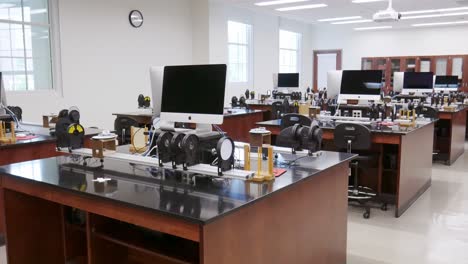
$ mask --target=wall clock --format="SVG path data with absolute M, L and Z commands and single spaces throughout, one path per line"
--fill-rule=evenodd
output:
M 142 13 L 138 10 L 132 10 L 129 15 L 129 19 L 130 23 L 134 28 L 138 28 L 142 26 L 144 21 L 144 19 Z

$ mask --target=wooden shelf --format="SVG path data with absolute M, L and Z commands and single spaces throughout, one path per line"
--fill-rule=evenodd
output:
M 87 256 L 81 256 L 77 257 L 73 259 L 66 262 L 66 264 L 86 264 L 87 262 Z
M 164 234 L 151 231 L 127 224 L 105 220 L 106 224 L 93 228 L 92 235 L 98 238 L 139 252 L 152 257 L 156 259 L 160 259 L 162 263 L 187 264 L 190 263 L 199 263 L 199 245 L 198 243 Z
M 80 226 L 75 224 L 70 224 L 72 223 L 65 222 L 65 227 L 68 229 L 81 232 L 85 233 L 86 231 L 85 227 L 84 226 Z

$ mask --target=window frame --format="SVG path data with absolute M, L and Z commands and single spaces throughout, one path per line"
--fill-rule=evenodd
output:
M 226 24 L 227 30 L 227 43 L 226 47 L 227 51 L 228 71 L 228 83 L 235 84 L 249 84 L 253 83 L 253 51 L 253 26 L 252 24 L 232 19 L 228 19 Z M 246 47 L 247 52 L 246 71 L 246 81 L 231 81 L 229 78 L 229 71 L 231 63 L 229 60 L 229 47 L 232 45 L 241 46 Z M 246 44 L 234 42 L 229 42 L 229 23 L 232 22 L 241 24 L 246 25 L 248 30 L 247 35 L 247 39 Z
M 49 27 L 49 36 L 51 67 L 51 75 L 52 86 L 47 89 L 35 90 L 24 90 L 20 91 L 16 90 L 9 90 L 5 89 L 6 94 L 51 94 L 63 97 L 62 78 L 61 51 L 60 34 L 59 11 L 59 0 L 47 0 L 48 5 L 48 9 L 49 23 L 47 26 Z M 19 25 L 23 27 L 23 33 L 24 31 L 24 26 L 43 26 L 46 24 L 0 19 L 0 23 L 13 24 Z M 24 36 L 22 41 L 25 42 Z M 25 56 L 26 54 L 26 50 L 24 50 Z
M 291 51 L 296 52 L 296 71 L 294 72 L 287 72 L 290 73 L 301 73 L 302 71 L 302 33 L 280 28 L 278 34 L 278 44 L 279 48 L 278 59 L 278 71 L 279 73 L 283 73 L 281 70 L 282 65 L 281 64 L 281 51 Z M 292 33 L 297 35 L 298 36 L 297 41 L 297 49 L 286 48 L 282 48 L 281 45 L 281 33 L 282 31 Z

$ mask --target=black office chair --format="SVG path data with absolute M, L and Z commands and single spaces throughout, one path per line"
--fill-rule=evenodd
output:
M 438 110 L 436 108 L 430 107 L 422 107 L 420 114 L 424 116 L 426 118 L 430 118 L 434 119 L 438 118 Z
M 334 136 L 334 141 L 337 148 L 341 151 L 347 150 L 345 151 L 351 154 L 353 150 L 366 151 L 370 150 L 372 144 L 371 137 L 371 132 L 369 128 L 359 124 L 355 124 L 343 123 L 345 124 L 340 124 L 335 127 Z M 370 218 L 370 206 L 368 203 L 376 197 L 376 193 L 371 188 L 365 187 L 359 185 L 359 177 L 358 173 L 360 161 L 369 161 L 373 157 L 361 155 L 351 162 L 351 171 L 352 185 L 350 184 L 348 191 L 348 200 L 352 202 L 357 202 L 359 207 L 363 207 L 365 210 L 363 217 L 366 219 Z
M 271 118 L 272 120 L 281 119 L 284 114 L 285 114 L 283 104 L 282 102 L 274 102 L 272 105 L 272 109 Z
M 117 117 L 114 123 L 114 129 L 119 137 L 119 143 L 121 144 L 125 144 L 130 142 L 131 140 L 131 127 L 139 127 L 139 123 L 135 120 L 131 118 L 119 116 L 120 117 Z
M 22 114 L 23 112 L 21 108 L 16 106 L 8 106 L 8 108 L 16 117 L 18 121 L 22 121 Z
M 312 120 L 308 117 L 303 115 L 297 114 L 286 114 L 282 116 L 281 121 L 281 125 L 282 129 L 286 129 L 285 128 L 294 126 L 295 124 L 299 124 L 303 126 L 310 126 L 312 122 Z

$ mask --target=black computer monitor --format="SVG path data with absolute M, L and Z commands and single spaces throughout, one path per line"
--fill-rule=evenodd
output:
M 299 73 L 279 73 L 278 76 L 278 88 L 299 88 Z
M 340 100 L 346 99 L 351 100 L 360 100 L 358 99 L 367 100 L 379 100 L 381 92 L 383 72 L 380 70 L 345 70 L 342 74 L 340 94 Z
M 164 72 L 162 88 L 161 113 L 161 120 L 171 122 L 181 122 L 205 124 L 222 124 L 224 115 L 224 105 L 227 67 L 224 63 L 217 65 L 199 65 L 177 66 L 168 66 L 164 67 Z
M 440 88 L 444 89 L 447 88 L 458 89 L 459 83 L 459 81 L 458 76 L 436 76 L 434 89 L 435 88 Z
M 404 77 L 403 89 L 406 90 L 431 90 L 433 89 L 434 81 L 433 76 L 435 75 L 431 72 L 405 72 Z

